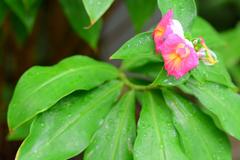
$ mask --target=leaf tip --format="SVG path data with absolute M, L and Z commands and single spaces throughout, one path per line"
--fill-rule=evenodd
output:
M 117 58 L 114 54 L 108 58 L 111 60 L 117 59 Z
M 91 18 L 90 23 L 88 26 L 84 27 L 84 29 L 90 29 L 96 22 L 96 20 L 92 19 Z

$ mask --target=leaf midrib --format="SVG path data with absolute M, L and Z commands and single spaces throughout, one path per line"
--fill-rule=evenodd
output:
M 116 137 L 116 139 L 114 140 L 113 138 L 113 149 L 112 153 L 110 157 L 111 157 L 111 160 L 114 160 L 116 156 L 117 151 L 117 147 L 119 143 L 122 131 L 127 122 L 128 118 L 128 112 L 132 106 L 131 107 L 130 103 L 126 103 L 129 105 L 125 107 L 125 110 L 121 120 L 120 121 L 119 126 L 116 133 L 118 134 L 115 136 L 114 135 L 114 139 Z M 125 101 L 126 102 L 130 102 L 132 97 L 131 96 L 130 94 Z
M 211 93 L 213 92 L 208 92 L 208 90 L 205 90 L 205 94 L 207 91 L 208 95 L 209 95 L 221 106 L 227 106 L 229 105 L 224 102 L 226 101 L 219 101 L 219 99 L 218 98 L 214 96 L 215 95 Z M 231 115 L 235 115 L 232 117 L 234 117 L 234 121 L 237 122 L 237 118 L 235 116 L 236 115 L 232 113 L 234 112 L 230 112 L 233 110 L 229 109 L 225 109 L 226 112 L 227 110 L 230 114 Z M 215 111 L 218 111 L 216 110 L 212 109 L 215 107 L 210 107 L 212 108 L 208 108 L 209 110 L 215 114 Z M 222 124 L 223 119 L 221 122 L 222 126 L 223 125 L 225 126 L 224 129 L 226 126 L 223 124 Z M 199 90 L 204 90 L 204 87 L 203 89 L 199 88 Z M 238 130 L 237 128 L 238 132 L 239 134 L 240 132 L 239 128 Z M 220 112 L 217 112 L 217 114 L 218 113 Z M 201 92 L 200 94 L 202 94 Z
M 45 86 L 58 79 L 59 79 L 65 75 L 69 73 L 69 74 L 72 73 L 70 74 L 77 72 L 81 70 L 84 70 L 92 68 L 97 68 L 95 67 L 99 65 L 98 63 L 97 65 L 93 65 L 82 67 L 76 69 L 72 68 L 70 68 L 64 72 L 61 73 L 51 78 L 45 82 L 39 85 L 39 87 L 38 87 L 28 94 L 22 101 L 23 102 L 27 99 L 33 94 L 38 91 Z M 98 69 L 102 69 L 102 67 L 98 67 Z
M 201 130 L 196 127 L 197 126 L 192 123 L 196 123 L 190 119 L 192 118 L 188 118 L 187 113 L 185 113 L 185 108 L 182 104 L 181 106 L 183 106 L 183 110 L 179 105 L 178 107 L 178 102 L 177 104 L 176 100 L 171 101 L 174 103 L 176 107 L 185 118 L 186 116 L 186 119 L 191 126 L 196 132 L 201 131 Z M 204 137 L 200 136 L 199 136 L 202 141 L 199 141 L 204 143 L 202 143 L 203 145 L 201 146 L 208 146 Z M 208 157 L 211 157 L 209 158 L 214 160 L 214 157 L 210 156 L 213 154 L 210 154 L 209 150 L 207 148 L 203 147 L 206 152 L 208 153 Z M 176 119 L 176 116 L 175 117 Z
M 154 126 L 155 131 L 157 136 L 158 141 L 159 139 L 160 144 L 162 143 L 163 148 L 159 150 L 162 152 L 163 156 L 164 159 L 167 160 L 167 154 L 165 148 L 165 144 L 163 140 L 163 136 L 162 138 L 160 131 L 161 129 L 159 128 L 156 116 L 155 112 L 156 114 L 156 111 L 154 109 L 154 104 L 152 95 L 149 93 L 147 94 L 149 101 L 149 106 L 152 119 Z M 161 153 L 160 156 L 161 158 Z
M 82 114 L 77 114 L 79 115 L 59 131 L 54 133 L 56 133 L 56 134 L 52 136 L 52 138 L 48 140 L 48 144 L 49 144 L 57 137 L 64 133 L 64 131 L 71 127 L 73 125 L 81 118 L 85 116 L 85 115 L 93 110 L 97 109 L 97 108 L 101 106 L 93 107 L 91 107 L 97 104 L 99 104 L 99 102 L 101 102 L 103 98 L 104 97 L 110 94 L 120 86 L 117 85 L 110 90 L 101 96 L 98 96 L 97 100 L 93 102 L 92 102 L 87 106 L 91 106 L 87 108 L 85 112 L 83 109 Z M 43 148 L 44 148 L 48 145 L 40 145 L 45 147 L 41 147 L 41 150 L 43 150 Z M 44 144 L 46 144 L 45 142 Z
M 97 68 L 95 67 L 99 65 L 98 63 L 98 65 L 90 66 L 83 67 L 76 69 L 70 69 L 65 72 L 62 73 L 50 79 L 42 84 L 34 90 L 29 94 L 23 98 L 22 102 L 20 102 L 18 103 L 25 104 L 26 104 L 25 101 L 30 99 L 29 98 L 29 97 L 34 94 L 42 88 L 48 84 L 60 78 L 69 73 L 71 73 L 72 74 L 81 70 L 84 70 L 92 68 Z M 29 117 L 22 122 L 17 125 L 11 129 L 14 130 L 16 129 L 31 119 L 36 115 L 39 113 L 40 113 L 46 110 L 47 108 L 48 110 L 48 107 L 43 110 L 41 110 L 35 114 Z M 101 69 L 105 68 L 100 65 L 102 67 L 98 67 L 98 69 Z M 107 69 L 106 72 L 109 72 Z M 65 96 L 64 94 L 63 97 Z

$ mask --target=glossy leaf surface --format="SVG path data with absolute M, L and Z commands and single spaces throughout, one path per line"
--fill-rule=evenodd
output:
M 114 0 L 82 0 L 85 8 L 86 8 L 86 10 L 90 18 L 90 25 L 92 25 L 97 22 L 97 21 L 107 10 L 111 5 L 112 4 Z
M 18 151 L 16 159 L 19 160 L 39 160 L 68 159 L 78 154 L 84 150 L 89 144 L 93 134 L 100 126 L 104 118 L 110 110 L 114 102 L 120 93 L 122 85 L 123 84 L 117 81 L 113 81 L 106 84 L 90 91 L 83 91 L 74 93 L 64 98 L 48 111 L 44 112 L 35 119 L 31 127 L 30 134 L 20 147 Z
M 195 0 L 158 0 L 158 6 L 162 14 L 166 14 L 168 10 L 173 9 L 174 14 L 174 18 L 180 21 L 182 24 L 186 32 L 191 26 L 197 14 L 196 3 L 195 5 Z
M 156 57 L 154 42 L 152 38 L 152 32 L 146 32 L 136 35 L 136 36 L 129 40 L 119 49 L 111 56 L 111 59 L 133 59 L 137 57 L 147 58 L 152 57 Z
M 57 64 L 53 66 L 49 67 L 43 67 L 37 66 L 33 67 L 24 73 L 20 79 L 17 85 L 13 96 L 9 106 L 8 115 L 8 121 L 9 127 L 13 130 L 30 120 L 39 113 L 43 112 L 49 108 L 62 98 L 67 95 L 77 90 L 88 90 L 92 88 L 97 86 L 107 80 L 114 79 L 118 73 L 116 69 L 111 65 L 96 61 L 90 58 L 83 56 L 74 56 L 65 59 Z
M 235 87 L 231 80 L 231 78 L 224 65 L 221 59 L 220 58 L 216 64 L 209 66 L 210 65 L 206 65 L 202 62 L 199 63 L 198 67 L 192 70 L 191 73 L 195 79 L 196 79 L 201 82 L 213 82 L 218 83 L 224 85 L 228 87 L 234 88 Z
M 159 72 L 157 77 L 156 78 L 153 83 L 153 85 L 166 86 L 174 86 L 179 85 L 185 82 L 189 79 L 189 74 L 184 75 L 184 76 L 179 79 L 177 79 L 173 76 L 168 75 L 165 69 L 164 68 L 163 66 L 161 69 L 159 67 Z
M 161 94 L 159 94 L 148 92 L 144 92 L 139 97 L 142 107 L 141 113 L 140 114 L 140 118 L 138 122 L 138 126 L 137 137 L 134 146 L 134 159 L 137 160 L 177 160 L 175 159 L 182 160 L 186 160 L 188 159 L 185 155 L 180 145 L 177 133 L 173 125 L 170 112 L 162 98 Z
M 192 91 L 192 92 L 199 100 L 204 106 L 204 107 L 207 111 L 208 114 L 214 119 L 216 124 L 229 134 L 238 139 L 240 139 L 240 127 L 239 129 L 240 119 L 239 115 L 240 111 L 240 97 L 236 92 L 235 94 L 232 90 L 220 85 L 212 83 L 199 83 L 195 81 L 191 80 L 187 85 Z
M 221 131 L 217 128 L 211 119 L 198 109 L 198 107 L 192 104 L 187 100 L 172 92 L 165 90 L 163 93 L 166 102 L 173 114 L 173 118 L 175 126 L 181 139 L 182 144 L 184 149 L 186 153 L 190 159 L 199 160 L 216 160 L 214 159 L 223 160 L 231 160 L 231 148 L 227 136 Z
M 130 160 L 132 159 L 132 150 L 136 132 L 135 112 L 135 108 L 134 91 L 129 91 L 131 92 L 126 93 L 114 107 L 108 115 L 104 121 L 102 127 L 96 132 L 90 145 L 85 152 L 84 159 L 87 160 Z

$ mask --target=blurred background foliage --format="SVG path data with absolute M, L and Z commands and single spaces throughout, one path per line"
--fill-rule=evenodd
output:
M 55 63 L 64 58 L 73 54 L 84 54 L 99 59 L 107 60 L 111 53 L 121 46 L 121 44 L 136 33 L 147 30 L 157 23 L 160 17 L 160 13 L 157 10 L 156 0 L 116 0 L 104 16 L 89 28 L 90 22 L 81 0 L 4 0 L 0 0 L 0 159 L 7 160 L 14 159 L 16 151 L 19 146 L 20 142 L 10 142 L 6 140 L 8 132 L 6 117 L 7 106 L 14 87 L 21 74 L 28 68 L 33 65 L 50 65 Z M 240 87 L 240 0 L 197 0 L 198 14 L 211 23 L 216 30 L 221 33 L 216 33 L 219 39 L 214 43 L 224 43 L 223 47 L 219 49 L 235 83 Z M 236 152 L 235 157 L 238 156 L 236 151 L 240 149 L 236 146 L 234 151 Z M 150 3 L 147 5 L 143 4 Z

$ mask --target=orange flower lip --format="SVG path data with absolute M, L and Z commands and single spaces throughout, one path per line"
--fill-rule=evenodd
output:
M 181 23 L 177 20 L 173 19 L 173 11 L 169 10 L 162 18 L 158 25 L 157 26 L 154 30 L 153 35 L 153 37 L 155 44 L 156 53 L 162 55 L 164 62 L 164 67 L 169 75 L 171 75 L 178 79 L 183 76 L 198 65 L 198 55 L 197 55 L 191 42 L 184 37 L 184 32 Z
M 176 48 L 176 54 L 178 54 L 181 59 L 188 57 L 190 54 L 190 49 L 183 43 L 179 43 Z
M 164 62 L 164 66 L 169 75 L 171 75 L 178 79 L 194 68 L 198 65 L 198 57 L 193 47 L 189 41 L 178 36 L 174 34 L 172 34 L 166 39 L 161 48 L 161 52 L 163 57 Z
M 153 35 L 154 33 L 154 36 L 158 37 L 162 37 L 165 31 L 163 27 L 158 26 L 154 31 Z

